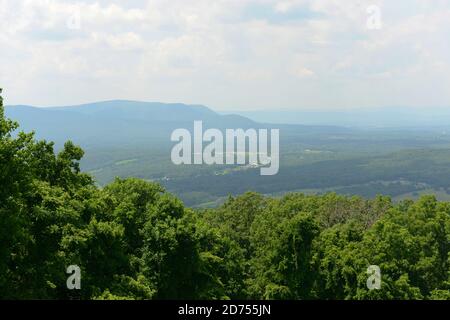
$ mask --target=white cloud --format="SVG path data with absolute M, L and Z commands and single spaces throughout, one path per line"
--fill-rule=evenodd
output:
M 450 42 L 450 3 L 438 0 L 354 0 L 350 1 L 334 0 L 172 0 L 128 1 L 0 0 L 0 86 L 4 87 L 8 103 L 27 103 L 41 105 L 57 105 L 116 98 L 204 103 L 220 109 L 254 108 L 342 108 L 396 105 L 427 106 L 432 105 L 450 106 Z M 381 30 L 367 29 L 367 6 L 375 4 L 381 8 L 383 22 Z M 68 28 L 68 20 L 80 12 L 80 28 Z

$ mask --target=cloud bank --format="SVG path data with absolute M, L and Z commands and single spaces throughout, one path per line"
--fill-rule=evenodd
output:
M 395 106 L 428 107 L 450 105 L 450 3 L 445 0 L 351 0 L 347 1 L 327 0 L 212 0 L 88 1 L 25 0 L 0 0 L 0 85 L 5 88 L 8 104 L 60 105 L 119 98 L 152 101 L 202 103 L 221 110 L 273 109 L 344 109 Z

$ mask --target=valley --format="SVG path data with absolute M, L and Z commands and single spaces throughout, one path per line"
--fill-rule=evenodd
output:
M 282 124 L 263 124 L 238 115 L 221 115 L 204 106 L 123 101 L 110 101 L 79 106 L 52 108 L 36 108 L 24 106 L 6 107 L 6 114 L 21 123 L 21 128 L 26 131 L 36 130 L 39 138 L 55 141 L 57 150 L 65 140 L 72 140 L 86 151 L 81 164 L 82 169 L 92 174 L 99 186 L 107 185 L 117 177 L 135 177 L 159 183 L 182 199 L 186 205 L 194 207 L 211 207 L 219 205 L 229 196 L 254 191 L 269 195 L 280 195 L 295 191 L 311 194 L 321 194 L 329 192 L 373 198 L 378 194 L 386 194 L 394 199 L 416 198 L 425 193 L 431 193 L 443 200 L 449 199 L 450 183 L 450 137 L 442 127 L 400 128 L 354 128 L 334 126 Z M 177 128 L 192 128 L 194 120 L 202 120 L 205 128 L 238 129 L 280 129 L 280 163 L 279 174 L 272 176 L 260 176 L 258 166 L 246 165 L 173 165 L 170 156 L 174 142 L 170 141 L 170 133 Z

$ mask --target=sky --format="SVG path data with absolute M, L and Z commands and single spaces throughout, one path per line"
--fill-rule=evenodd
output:
M 0 0 L 0 87 L 4 88 L 5 104 L 27 104 L 41 106 L 71 105 L 88 102 L 117 99 L 204 104 L 216 110 L 350 110 L 396 106 L 416 108 L 450 107 L 450 0 L 160 0 L 97 1 L 31 0 Z

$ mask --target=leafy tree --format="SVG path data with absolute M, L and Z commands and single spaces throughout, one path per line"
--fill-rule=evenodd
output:
M 310 267 L 312 255 L 312 244 L 319 231 L 318 225 L 312 214 L 304 211 L 309 205 L 303 197 L 288 196 L 281 200 L 271 202 L 264 212 L 256 218 L 252 227 L 252 243 L 255 253 L 251 260 L 252 277 L 249 281 L 252 297 L 272 299 L 282 298 L 301 299 L 309 298 L 311 285 L 311 271 Z

